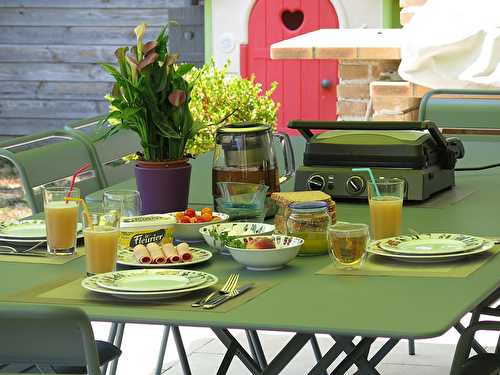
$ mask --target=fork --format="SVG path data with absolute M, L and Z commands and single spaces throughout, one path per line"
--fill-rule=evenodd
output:
M 415 237 L 416 239 L 420 239 L 420 237 L 419 233 L 415 230 L 411 228 L 408 228 L 409 232 L 411 233 L 412 237 Z
M 190 306 L 195 307 L 200 307 L 204 305 L 212 298 L 218 294 L 220 295 L 224 295 L 229 294 L 235 290 L 239 279 L 239 274 L 230 274 L 226 282 L 219 291 L 215 291 L 195 302 Z
M 16 250 L 14 247 L 6 245 L 0 245 L 0 249 L 5 249 L 9 250 L 9 252 L 14 253 L 27 253 L 31 252 L 43 244 L 47 242 L 48 241 L 44 240 L 40 242 L 27 249 L 20 251 Z

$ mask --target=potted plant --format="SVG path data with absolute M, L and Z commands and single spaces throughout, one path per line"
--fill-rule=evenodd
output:
M 182 210 L 187 206 L 191 168 L 186 151 L 186 144 L 203 127 L 202 123 L 194 121 L 189 107 L 194 80 L 190 82 L 185 78 L 194 66 L 190 64 L 177 64 L 178 55 L 168 52 L 168 42 L 167 27 L 162 28 L 156 40 L 144 43 L 143 38 L 146 31 L 146 26 L 143 22 L 134 29 L 137 41 L 135 46 L 118 48 L 115 53 L 118 64 L 117 68 L 109 63 L 100 65 L 115 78 L 115 82 L 111 92 L 105 97 L 109 103 L 109 113 L 101 123 L 110 123 L 105 134 L 110 135 L 124 129 L 129 129 L 138 134 L 144 152 L 138 154 L 135 170 L 137 186 L 142 198 L 142 214 L 159 213 Z
M 223 123 L 239 123 L 244 122 L 270 124 L 275 128 L 279 103 L 273 102 L 272 95 L 277 87 L 277 83 L 273 82 L 269 89 L 263 89 L 262 84 L 255 82 L 255 75 L 247 79 L 237 75 L 231 75 L 227 73 L 231 61 L 227 61 L 220 69 L 216 66 L 215 61 L 212 59 L 200 68 L 193 68 L 186 76 L 188 81 L 196 81 L 192 93 L 192 98 L 190 102 L 190 109 L 194 120 L 204 124 Z M 218 126 L 204 126 L 187 143 L 187 152 L 192 155 L 197 155 L 212 150 L 214 146 L 215 136 Z

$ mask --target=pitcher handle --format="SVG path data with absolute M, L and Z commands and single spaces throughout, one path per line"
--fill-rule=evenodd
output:
M 281 184 L 287 181 L 294 176 L 295 172 L 295 160 L 292 146 L 290 138 L 288 134 L 276 132 L 272 135 L 279 140 L 283 153 L 285 170 L 283 175 L 279 179 L 279 183 Z

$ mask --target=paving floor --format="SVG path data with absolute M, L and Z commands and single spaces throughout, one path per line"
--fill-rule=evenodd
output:
M 380 373 L 386 375 L 448 375 L 458 335 L 453 329 L 442 336 L 437 338 L 416 341 L 416 356 L 409 356 L 407 341 L 401 341 L 396 347 L 377 367 Z M 157 353 L 163 332 L 162 327 L 149 325 L 127 324 L 122 346 L 123 354 L 118 365 L 117 375 L 153 375 L 158 357 Z M 188 355 L 193 375 L 208 375 L 215 374 L 225 352 L 225 348 L 208 328 L 182 327 L 181 332 Z M 283 371 L 282 375 L 305 375 L 314 366 L 315 362 L 311 348 L 308 344 L 290 363 Z M 272 359 L 290 338 L 292 334 L 260 331 L 259 336 L 268 359 Z M 162 368 L 162 375 L 182 375 L 182 370 L 179 364 L 173 339 L 171 337 L 167 347 L 167 351 Z M 228 375 L 245 375 L 251 373 L 236 358 L 232 363 Z M 496 333 L 487 332 L 479 334 L 478 338 L 482 344 L 493 347 L 496 343 L 498 337 Z M 94 329 L 97 339 L 106 339 L 109 325 L 104 323 L 94 323 Z M 318 335 L 318 340 L 323 354 L 334 344 L 332 339 L 324 335 Z M 234 330 L 233 333 L 243 345 L 247 346 L 244 331 Z M 377 340 L 373 347 L 380 347 L 386 340 Z M 349 374 L 354 374 L 356 370 L 352 368 Z M 467 324 L 467 316 L 462 323 Z

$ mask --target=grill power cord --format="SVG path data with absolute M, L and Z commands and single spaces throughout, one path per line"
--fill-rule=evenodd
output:
M 483 170 L 500 167 L 500 163 L 497 163 L 493 164 L 483 166 L 475 167 L 456 168 L 455 171 L 459 172 L 462 171 L 478 171 Z

